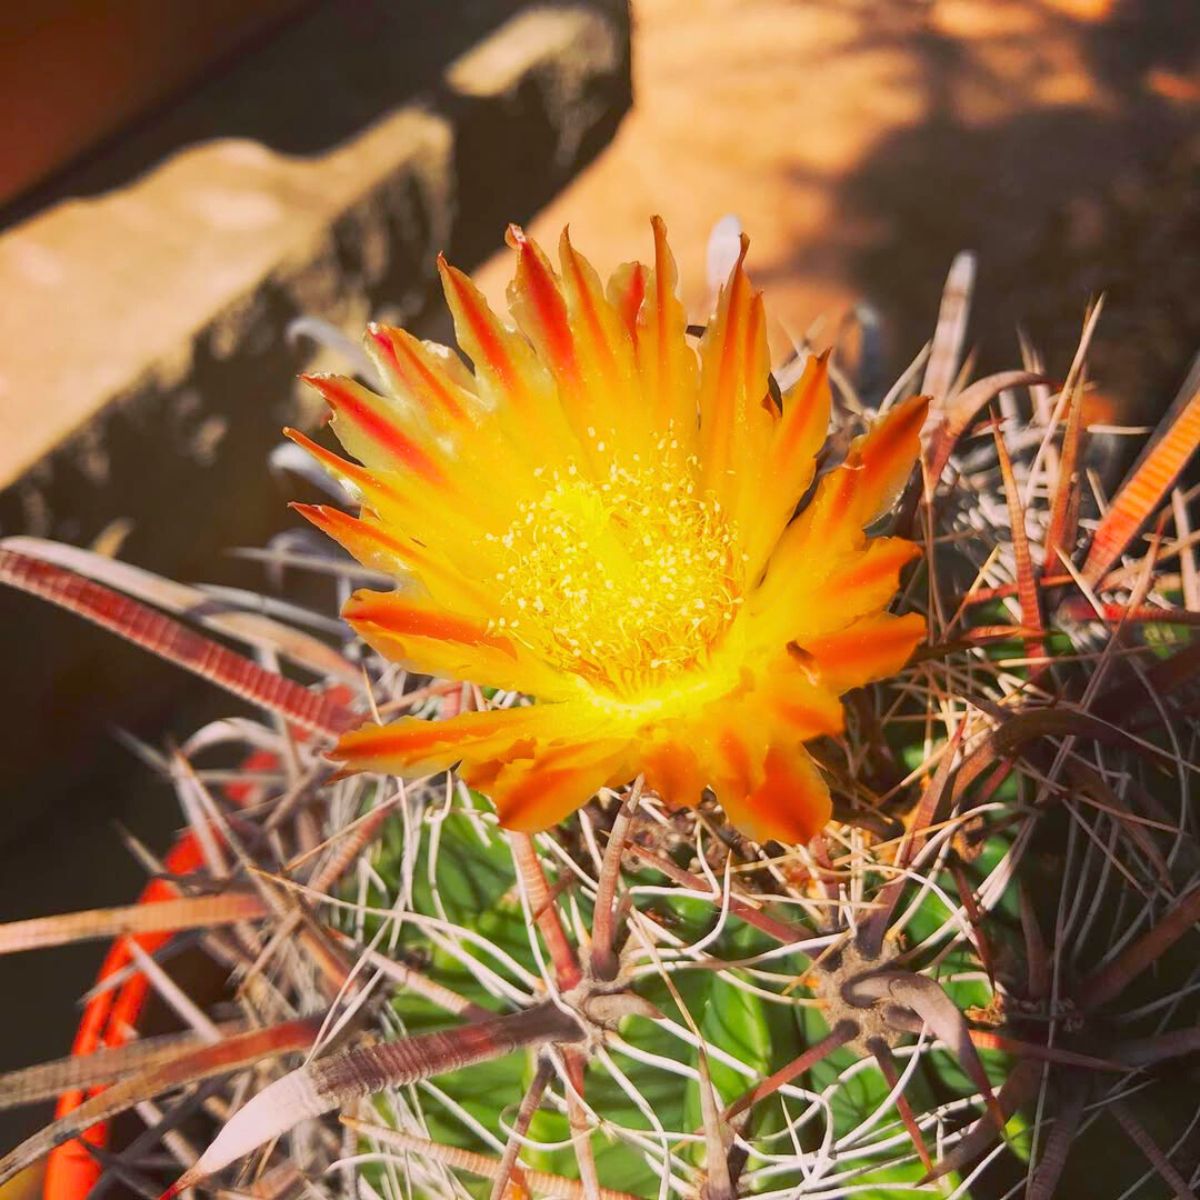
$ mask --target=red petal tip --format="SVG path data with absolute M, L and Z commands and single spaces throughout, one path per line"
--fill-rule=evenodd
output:
M 288 508 L 304 518 L 315 523 L 326 521 L 331 513 L 338 513 L 342 515 L 340 510 L 334 509 L 330 506 L 306 503 L 298 501 L 292 501 L 288 503 Z
M 302 382 L 318 391 L 331 409 L 336 410 L 336 398 L 340 390 L 344 390 L 344 385 L 349 381 L 343 376 L 339 376 L 333 373 L 318 372 L 304 374 L 299 377 Z

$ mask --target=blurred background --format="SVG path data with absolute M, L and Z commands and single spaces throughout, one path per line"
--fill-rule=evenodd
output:
M 95 547 L 174 578 L 263 588 L 261 569 L 228 553 L 296 526 L 285 505 L 297 482 L 267 467 L 281 425 L 318 417 L 293 381 L 297 371 L 332 361 L 308 318 L 355 336 L 370 315 L 445 337 L 432 280 L 438 250 L 479 276 L 499 303 L 510 267 L 500 248 L 510 219 L 552 244 L 564 224 L 602 270 L 650 253 L 649 215 L 667 219 L 691 309 L 704 313 L 709 232 L 732 213 L 751 236 L 751 275 L 767 292 L 777 350 L 814 328 L 818 343 L 854 313 L 872 332 L 872 384 L 882 390 L 929 338 L 950 260 L 965 248 L 979 259 L 970 339 L 982 369 L 1020 366 L 1018 327 L 1043 351 L 1052 376 L 1066 373 L 1089 297 L 1105 291 L 1108 303 L 1092 357 L 1101 413 L 1133 423 L 1152 421 L 1173 396 L 1200 341 L 1200 8 L 1191 0 L 640 0 L 525 4 L 512 0 L 106 0 L 46 0 L 4 7 L 0 33 L 0 534 L 54 537 Z M 159 747 L 234 707 L 225 697 L 66 615 L 0 591 L 6 675 L 0 738 L 0 920 L 132 899 L 141 879 L 116 824 L 161 847 L 178 818 L 168 788 L 113 737 L 117 727 Z M 0 1070 L 62 1053 L 101 947 L 0 960 Z M 26 1112 L 0 1127 L 3 1147 L 45 1116 Z

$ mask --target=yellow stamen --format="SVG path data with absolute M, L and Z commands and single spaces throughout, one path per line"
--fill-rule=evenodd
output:
M 626 699 L 700 664 L 720 641 L 739 611 L 745 584 L 740 538 L 717 500 L 697 486 L 698 461 L 667 469 L 633 455 L 627 464 L 612 459 L 600 481 L 586 476 L 573 462 L 542 475 L 547 487 L 538 499 L 524 502 L 506 532 L 495 536 L 507 554 L 496 579 L 498 615 L 492 623 L 551 663 L 578 674 L 602 695 Z

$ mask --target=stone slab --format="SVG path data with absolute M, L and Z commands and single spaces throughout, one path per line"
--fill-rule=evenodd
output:
M 315 420 L 294 377 L 313 362 L 313 345 L 288 343 L 287 328 L 302 315 L 358 332 L 370 314 L 418 322 L 435 297 L 435 255 L 443 248 L 467 268 L 500 244 L 507 220 L 525 220 L 608 140 L 630 101 L 628 13 L 622 2 L 523 5 L 497 0 L 461 6 L 462 18 L 450 23 L 435 0 L 380 3 L 324 4 L 152 128 L 138 130 L 106 161 L 91 164 L 57 202 L 0 234 L 0 532 L 31 533 L 88 545 L 116 523 L 128 532 L 121 556 L 173 578 L 254 584 L 263 580 L 227 558 L 230 547 L 258 544 L 298 521 L 285 507 L 298 481 L 272 478 L 266 461 L 283 425 Z M 70 617 L 0 588 L 0 617 L 13 703 L 0 727 L 5 792 L 16 801 L 0 807 L 0 840 L 45 805 L 78 793 L 71 780 L 92 779 L 101 760 L 116 770 L 110 725 L 123 724 L 159 738 L 162 721 L 185 722 L 183 676 L 121 652 Z
M 382 304 L 409 318 L 427 303 L 435 253 L 446 248 L 477 254 L 498 242 L 505 219 L 524 217 L 570 175 L 628 104 L 628 30 L 617 7 L 573 5 L 515 10 L 451 61 L 440 78 L 402 105 L 381 108 L 364 127 L 322 153 L 301 157 L 247 137 L 219 137 L 180 149 L 125 187 L 55 205 L 0 235 L 0 293 L 10 298 L 0 328 L 0 485 L 45 492 L 55 464 L 47 458 L 72 437 L 86 476 L 103 474 L 104 417 L 108 410 L 186 393 L 208 357 L 236 366 L 241 355 L 281 346 L 287 321 L 301 313 L 351 325 Z M 345 10 L 329 4 L 279 39 L 295 47 L 286 73 L 293 87 L 307 53 L 320 59 L 329 105 L 339 105 L 336 72 L 317 32 L 327 26 L 351 73 L 360 44 L 345 35 Z M 397 71 L 414 55 L 407 22 L 390 20 L 379 7 L 379 22 L 359 31 L 360 38 L 392 38 Z M 259 88 L 262 104 L 276 101 L 278 69 L 259 72 L 252 60 L 223 89 L 236 94 Z M 210 455 L 217 430 L 208 424 L 197 452 Z M 491 4 L 500 15 L 513 6 Z

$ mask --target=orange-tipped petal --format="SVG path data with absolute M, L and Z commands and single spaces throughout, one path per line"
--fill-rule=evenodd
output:
M 820 680 L 813 662 L 802 653 L 796 654 L 793 649 L 786 661 L 774 666 L 764 684 L 765 706 L 780 741 L 788 744 L 821 736 L 840 734 L 844 727 L 844 711 L 837 695 Z
M 332 410 L 334 430 L 346 448 L 368 466 L 410 471 L 433 484 L 443 480 L 442 470 L 428 449 L 413 435 L 410 422 L 406 424 L 402 415 L 389 409 L 387 402 L 353 380 L 338 376 L 309 374 L 301 377 L 320 392 Z
M 809 486 L 815 469 L 816 457 L 825 440 L 832 404 L 828 367 L 828 351 L 809 357 L 800 378 L 783 397 L 783 409 L 771 450 L 771 461 L 791 499 L 791 507 L 795 506 Z
M 928 412 L 929 396 L 913 396 L 896 405 L 866 434 L 854 440 L 844 465 L 824 479 L 813 506 L 821 509 L 820 518 L 831 533 L 844 524 L 849 529 L 860 530 L 876 521 L 894 505 L 917 463 L 920 450 L 920 433 Z
M 475 772 L 470 766 L 462 772 L 468 783 L 481 786 L 493 801 L 503 827 L 523 832 L 538 832 L 551 827 L 580 807 L 602 787 L 623 784 L 633 772 L 621 767 L 628 750 L 622 742 L 608 741 L 602 743 L 570 744 L 545 750 L 526 762 L 518 761 L 502 766 L 499 770 Z
M 853 556 L 848 563 L 830 575 L 830 587 L 845 595 L 853 597 L 845 606 L 857 612 L 883 607 L 898 588 L 900 571 L 920 553 L 920 547 L 915 543 L 896 537 L 880 537 L 871 540 L 864 551 Z
M 709 781 L 693 748 L 679 739 L 665 739 L 651 745 L 642 755 L 641 764 L 647 786 L 659 794 L 666 804 L 675 808 L 690 807 L 699 803 L 703 791 Z
M 368 328 L 366 342 L 368 351 L 395 394 L 408 397 L 423 408 L 436 428 L 453 429 L 471 423 L 479 402 L 451 372 L 454 359 L 448 354 L 441 359 L 418 339 L 402 329 L 372 323 Z
M 576 337 L 587 327 L 572 320 L 562 286 L 541 248 L 514 225 L 509 227 L 508 244 L 517 252 L 517 272 L 508 290 L 510 309 L 518 324 L 554 377 L 558 392 L 558 401 L 579 445 L 582 461 L 593 476 L 603 477 L 616 445 L 615 432 L 623 422 L 611 391 L 592 375 L 585 376 Z
M 403 534 L 399 525 L 368 517 L 357 518 L 330 506 L 292 503 L 293 510 L 341 545 L 358 561 L 368 568 L 416 583 L 440 602 L 461 611 L 487 613 L 490 608 L 490 598 L 477 579 L 463 574 L 431 547 Z M 385 514 L 396 502 L 395 493 L 388 493 L 385 502 L 365 496 L 364 514 L 368 506 Z M 321 449 L 297 434 L 293 440 L 313 452 Z
M 863 616 L 885 608 L 898 589 L 901 571 L 921 552 L 917 545 L 900 538 L 876 538 L 867 542 L 864 549 L 834 563 L 828 574 L 813 580 L 813 585 L 795 597 L 794 617 L 789 628 L 790 637 L 802 639 L 838 630 Z
M 929 405 L 926 397 L 914 396 L 896 406 L 867 433 L 854 441 L 844 463 L 820 479 L 812 501 L 785 530 L 770 557 L 766 580 L 754 600 L 756 611 L 767 613 L 786 603 L 790 592 L 788 580 L 798 580 L 804 594 L 817 596 L 819 587 L 826 603 L 837 600 L 837 592 L 825 586 L 827 577 L 849 556 L 867 546 L 864 528 L 879 519 L 895 502 L 918 461 L 920 431 Z
M 828 375 L 828 354 L 810 356 L 800 378 L 783 398 L 782 415 L 776 425 L 767 456 L 766 479 L 771 482 L 761 499 L 758 514 L 746 532 L 751 576 L 756 575 L 812 482 L 817 464 L 817 456 L 825 441 L 831 412 L 832 398 Z
M 710 769 L 710 784 L 729 811 L 733 811 L 739 803 L 755 789 L 761 775 L 765 731 L 761 728 L 751 729 L 745 714 L 739 712 L 730 714 L 726 727 L 716 736 Z
M 806 751 L 794 740 L 772 740 L 750 711 L 739 712 L 716 738 L 711 786 L 733 823 L 759 841 L 774 839 L 786 842 L 805 842 L 828 821 L 830 813 L 829 789 Z
M 369 625 L 399 637 L 408 635 L 482 645 L 511 652 L 511 643 L 505 638 L 491 635 L 486 622 L 456 615 L 443 609 L 432 607 L 398 593 L 358 591 L 348 600 L 342 610 L 343 617 L 355 627 Z
M 451 479 L 435 484 L 388 469 L 368 470 L 348 462 L 294 430 L 285 430 L 285 435 L 311 455 L 367 509 L 400 545 L 413 547 L 413 563 L 419 562 L 422 582 L 435 594 L 449 598 L 463 590 L 476 595 L 481 591 L 479 581 L 495 570 L 495 544 L 487 539 L 491 529 L 483 522 L 503 519 L 505 495 L 494 488 L 473 459 L 465 455 L 461 470 Z M 455 584 L 466 577 L 474 582 L 464 589 Z M 514 491 L 507 499 L 513 508 L 518 502 Z M 481 492 L 490 501 L 486 506 L 478 502 Z
M 346 487 L 349 493 L 363 505 L 377 510 L 386 506 L 400 501 L 401 495 L 390 483 L 386 477 L 343 459 L 297 430 L 288 427 L 283 430 L 284 436 L 312 456 L 327 473 Z
M 509 690 L 522 690 L 548 699 L 576 693 L 571 681 L 547 669 L 546 665 L 513 639 L 490 630 L 488 620 L 454 613 L 445 607 L 399 593 L 361 592 L 355 593 L 343 608 L 343 616 L 363 639 L 388 658 L 426 673 Z
M 439 257 L 439 266 L 447 302 L 453 316 L 459 344 L 474 363 L 480 394 L 498 410 L 500 426 L 509 437 L 528 448 L 528 459 L 539 464 L 566 462 L 581 449 L 569 428 L 559 400 L 554 378 L 525 337 L 501 323 L 470 279 Z
M 665 224 L 656 216 L 652 221 L 655 247 L 655 263 L 639 318 L 637 345 L 638 361 L 653 427 L 662 432 L 672 428 L 685 448 L 694 444 L 697 413 L 696 383 L 698 376 L 696 353 L 686 340 L 687 317 L 676 291 L 678 276 L 675 261 L 667 243 Z
M 373 523 L 353 517 L 339 509 L 324 505 L 316 505 L 292 502 L 289 507 L 338 543 L 362 564 L 384 574 L 399 575 L 418 570 L 418 549 L 390 535 Z
M 859 452 L 859 458 L 867 479 L 860 502 L 860 511 L 865 514 L 864 525 L 869 525 L 889 511 L 896 502 L 919 461 L 921 432 L 928 414 L 930 397 L 917 394 L 899 403 L 866 435 Z
M 563 292 L 574 340 L 580 395 L 572 401 L 579 414 L 575 424 L 595 457 L 597 474 L 603 475 L 606 469 L 605 454 L 631 457 L 649 452 L 662 432 L 653 425 L 643 395 L 630 328 L 605 294 L 598 275 L 587 259 L 574 248 L 565 229 L 559 245 Z M 641 289 L 634 292 L 637 306 L 645 283 L 640 266 Z M 630 319 L 636 326 L 636 306 Z
M 639 261 L 621 264 L 613 274 L 606 290 L 608 298 L 629 335 L 630 343 L 636 346 L 638 338 L 639 315 L 647 293 L 647 269 Z
M 805 844 L 829 822 L 832 805 L 828 786 L 810 755 L 801 746 L 773 745 L 766 752 L 761 781 L 745 797 L 734 804 L 731 815 L 759 841 L 771 839 L 784 843 Z
M 749 240 L 742 236 L 740 252 L 726 285 L 721 290 L 716 313 L 701 341 L 700 442 L 704 484 L 715 494 L 726 499 L 738 519 L 744 518 L 743 503 L 761 504 L 768 446 L 778 418 L 767 402 L 769 363 L 761 295 L 754 293 L 743 266 Z
M 367 725 L 343 736 L 329 756 L 350 771 L 368 771 L 414 777 L 435 773 L 462 761 L 473 763 L 511 754 L 524 756 L 530 752 L 539 733 L 547 729 L 545 713 L 540 706 L 463 713 L 446 721 L 431 721 L 408 717 L 386 725 Z
M 507 243 L 517 253 L 517 271 L 508 291 L 510 308 L 520 327 L 538 351 L 541 358 L 552 371 L 560 387 L 576 393 L 580 388 L 580 380 L 573 333 L 559 281 L 541 248 L 526 236 L 518 225 L 510 225 L 506 237 Z
M 882 613 L 860 619 L 844 629 L 803 643 L 803 648 L 812 658 L 823 682 L 832 689 L 841 692 L 894 674 L 904 666 L 926 634 L 926 624 L 920 614 L 911 613 L 900 616 Z
M 627 310 L 623 313 L 606 297 L 598 275 L 590 263 L 571 243 L 568 231 L 564 229 L 558 245 L 564 292 L 573 325 L 584 375 L 602 385 L 615 388 L 628 385 L 634 376 L 633 333 L 645 286 L 644 271 L 640 264 L 633 264 L 637 274 L 625 283 L 623 300 Z
M 511 392 L 519 391 L 522 374 L 530 362 L 531 355 L 516 334 L 503 326 L 479 291 L 463 273 L 439 256 L 438 265 L 447 302 L 453 316 L 459 344 L 475 364 L 477 372 L 486 372 L 495 378 L 503 388 Z
M 915 544 L 899 538 L 877 538 L 866 541 L 864 547 L 839 554 L 821 544 L 818 528 L 810 531 L 810 537 L 789 537 L 772 558 L 765 579 L 749 601 L 757 643 L 765 647 L 799 641 L 834 632 L 856 620 L 886 606 L 897 589 L 901 571 L 920 551 Z

